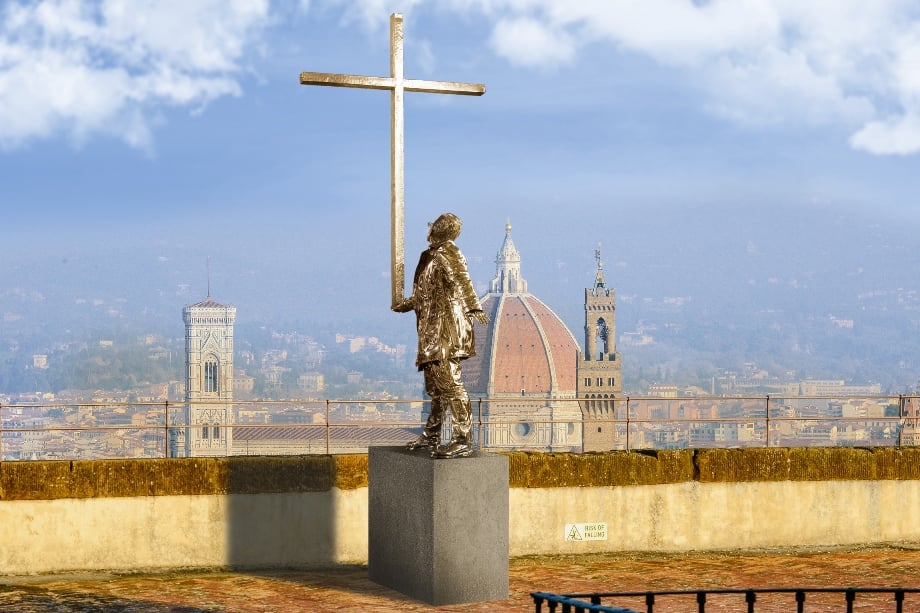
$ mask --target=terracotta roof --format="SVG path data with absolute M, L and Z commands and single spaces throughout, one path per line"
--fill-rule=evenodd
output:
M 329 429 L 329 440 L 336 443 L 349 442 L 365 444 L 398 444 L 407 442 L 415 438 L 421 431 L 421 427 L 415 429 L 398 426 L 363 426 L 332 424 Z M 326 428 L 324 424 L 312 425 L 305 424 L 300 426 L 233 426 L 233 441 L 323 441 L 326 437 Z
M 189 308 L 199 307 L 208 308 L 226 308 L 228 305 L 221 304 L 209 296 L 203 300 L 195 304 L 189 305 Z
M 469 392 L 474 395 L 518 393 L 523 389 L 526 394 L 574 393 L 576 388 L 576 365 L 578 346 L 574 337 L 559 317 L 546 305 L 532 294 L 520 293 L 511 294 L 489 293 L 482 301 L 483 308 L 490 318 L 490 323 L 485 326 L 476 323 L 476 356 L 463 362 L 463 378 Z

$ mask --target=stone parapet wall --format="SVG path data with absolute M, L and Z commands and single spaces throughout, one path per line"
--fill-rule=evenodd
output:
M 813 448 L 765 448 L 659 450 L 573 454 L 526 452 L 508 453 L 511 488 L 588 487 L 647 485 L 658 485 L 697 481 L 701 483 L 736 482 L 866 480 L 920 480 L 920 447 L 885 447 L 867 448 L 833 447 Z
M 367 455 L 296 456 L 158 459 L 0 462 L 0 500 L 51 500 L 69 498 L 96 498 L 156 496 L 250 494 L 319 492 L 333 489 L 350 490 L 367 486 Z
M 272 567 L 318 567 L 367 562 L 368 476 L 367 455 L 301 456 L 35 462 L 0 462 L 0 575 L 112 570 L 129 571 L 199 567 L 267 568 Z M 631 551 L 685 551 L 920 542 L 920 448 L 714 449 L 580 454 L 509 452 L 510 555 Z M 565 527 L 575 523 L 605 523 L 609 536 L 606 540 L 572 542 Z
M 867 480 L 920 480 L 920 447 L 855 448 L 837 447 L 829 448 L 769 448 L 636 451 L 575 454 L 570 453 L 508 452 L 510 488 L 592 487 L 672 484 L 695 481 L 702 483 L 737 482 Z M 333 489 L 348 490 L 367 487 L 367 455 L 310 455 L 306 456 L 247 456 L 213 458 L 0 462 L 0 500 L 48 500 L 72 498 L 322 492 Z
M 818 481 L 891 480 L 920 480 L 920 447 L 877 447 L 871 448 L 829 447 L 823 448 L 710 449 L 696 451 L 697 480 L 701 482 Z

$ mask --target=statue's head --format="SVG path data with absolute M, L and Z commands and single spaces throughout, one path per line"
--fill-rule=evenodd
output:
M 451 213 L 444 213 L 437 218 L 430 226 L 428 236 L 429 243 L 437 243 L 456 239 L 460 234 L 462 227 L 462 223 L 459 217 Z

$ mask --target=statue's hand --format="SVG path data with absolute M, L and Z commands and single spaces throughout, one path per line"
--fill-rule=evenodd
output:
M 407 312 L 413 310 L 412 302 L 411 299 L 406 299 L 399 302 L 395 303 L 391 306 L 391 310 L 402 313 Z
M 468 313 L 473 317 L 481 324 L 488 324 L 490 320 L 488 316 L 484 311 L 480 310 L 475 310 Z

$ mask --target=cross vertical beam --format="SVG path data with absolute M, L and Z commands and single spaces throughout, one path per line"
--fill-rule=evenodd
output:
M 395 13 L 390 16 L 390 78 L 330 73 L 302 72 L 300 76 L 300 84 L 387 90 L 391 91 L 391 276 L 392 306 L 405 299 L 404 216 L 404 111 L 403 98 L 406 91 L 480 96 L 485 93 L 485 85 L 454 82 L 405 79 L 403 72 L 403 18 L 401 14 Z
M 402 15 L 394 13 L 390 18 L 390 75 L 394 82 L 391 92 L 391 280 L 392 306 L 396 305 L 404 299 L 405 289 L 404 209 L 405 205 L 404 146 L 404 118 L 403 22 Z

